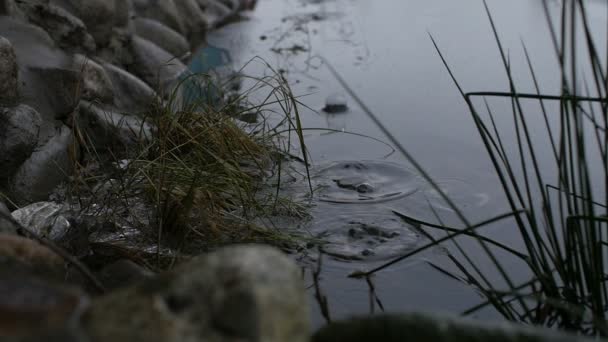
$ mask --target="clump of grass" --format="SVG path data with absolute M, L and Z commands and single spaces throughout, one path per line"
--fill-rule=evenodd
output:
M 521 93 L 514 81 L 510 63 L 486 3 L 484 3 L 508 79 L 509 91 L 464 93 L 433 37 L 431 37 L 443 62 L 466 102 L 508 202 L 509 212 L 476 224 L 471 223 L 451 200 L 433 183 L 434 187 L 449 204 L 466 227 L 461 229 L 422 221 L 397 213 L 403 219 L 423 229 L 438 229 L 447 233 L 439 239 L 426 232 L 430 243 L 388 263 L 366 272 L 357 272 L 353 277 L 366 277 L 429 248 L 449 241 L 456 247 L 447 255 L 457 270 L 451 271 L 434 264 L 435 268 L 453 278 L 475 287 L 485 298 L 484 302 L 464 312 L 469 315 L 489 305 L 508 320 L 559 328 L 595 336 L 607 336 L 608 286 L 607 261 L 608 191 L 608 62 L 601 55 L 590 27 L 585 2 L 581 0 L 563 0 L 560 18 L 556 23 L 550 15 L 547 1 L 543 1 L 556 56 L 560 66 L 561 94 L 542 94 L 529 53 L 524 49 L 536 93 Z M 514 233 L 521 237 L 524 246 L 508 246 L 482 233 L 482 228 L 509 218 Z M 504 128 L 496 124 L 496 115 L 487 98 L 503 98 L 510 101 L 515 147 L 510 147 Z M 500 251 L 520 261 L 530 278 L 524 281 L 518 280 L 505 265 L 505 259 L 498 257 Z M 463 236 L 478 242 L 487 260 L 480 260 L 462 245 Z M 539 142 L 539 132 L 533 132 L 531 122 L 538 111 L 545 123 L 544 142 Z M 542 166 L 539 159 L 547 150 L 551 158 L 550 167 Z M 476 106 L 475 98 L 484 99 L 483 111 Z M 482 268 L 487 263 L 493 266 L 496 274 Z M 535 101 L 538 107 L 533 110 L 526 101 Z M 580 82 L 585 76 L 592 81 Z
M 253 85 L 240 93 L 231 86 L 235 80 L 219 80 L 207 75 L 188 75 L 161 101 L 155 104 L 145 119 L 153 128 L 146 138 L 120 152 L 99 151 L 80 134 L 89 162 L 81 161 L 72 191 L 79 199 L 81 210 L 88 211 L 93 205 L 98 208 L 95 214 L 120 225 L 135 227 L 142 233 L 136 240 L 128 241 L 131 252 L 121 246 L 101 243 L 122 255 L 129 254 L 141 262 L 159 269 L 170 267 L 176 259 L 199 253 L 222 244 L 238 242 L 262 242 L 290 248 L 301 242 L 300 237 L 273 225 L 272 216 L 278 212 L 289 215 L 307 216 L 306 209 L 289 199 L 279 196 L 280 181 L 275 192 L 266 182 L 271 175 L 280 180 L 285 170 L 283 157 L 290 154 L 292 134 L 278 134 L 287 126 L 287 132 L 298 131 L 297 101 L 286 82 L 277 72 L 266 77 L 254 79 Z M 112 180 L 111 194 L 100 198 L 93 185 Z M 256 124 L 247 124 L 237 119 L 246 112 L 262 119 Z M 110 172 L 97 166 L 113 160 L 115 164 L 124 161 L 121 167 Z M 307 159 L 303 137 L 300 130 L 297 141 Z M 134 206 L 143 204 L 148 210 L 135 210 Z M 262 101 L 255 102 L 252 97 L 261 95 Z M 265 118 L 273 114 L 277 117 L 272 121 Z M 89 164 L 97 165 L 90 172 Z

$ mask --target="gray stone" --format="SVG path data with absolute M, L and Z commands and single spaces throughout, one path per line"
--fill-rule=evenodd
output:
M 0 268 L 0 315 L 3 319 L 0 325 L 2 329 L 2 341 L 18 341 L 22 342 L 45 341 L 53 342 L 64 341 L 86 341 L 83 335 L 78 333 L 77 326 L 79 319 L 89 302 L 88 298 L 82 291 L 65 285 L 58 281 L 53 281 L 32 271 L 26 272 L 21 264 L 10 265 L 2 264 Z
M 46 113 L 42 112 L 46 118 L 61 120 L 66 118 L 76 107 L 81 97 L 83 88 L 80 73 L 72 66 L 64 67 L 30 67 L 23 72 L 25 83 L 22 91 L 24 95 L 23 101 L 39 111 L 46 111 Z
M 11 15 L 15 7 L 13 0 L 0 0 L 0 15 L 5 16 Z
M 184 36 L 160 22 L 152 19 L 144 18 L 136 18 L 134 22 L 137 35 L 154 43 L 168 52 L 177 57 L 181 57 L 190 51 L 190 45 Z
M 18 93 L 18 69 L 16 56 L 11 43 L 7 39 L 0 36 L 0 105 L 9 105 L 17 103 Z
M 0 235 L 3 234 L 16 234 L 19 227 L 13 223 L 10 219 L 11 218 L 11 214 L 4 202 L 0 201 Z
M 0 108 L 0 141 L 0 172 L 0 179 L 8 179 L 27 158 L 33 153 L 38 141 L 42 119 L 39 113 L 32 108 L 26 105 L 21 105 L 11 108 Z
M 82 98 L 91 101 L 98 101 L 102 103 L 112 103 L 114 97 L 111 80 L 102 66 L 94 61 L 82 55 L 74 55 L 74 66 L 77 72 L 80 72 L 82 82 L 81 86 L 82 90 Z
M 55 241 L 61 240 L 67 233 L 70 228 L 70 224 L 66 217 L 63 215 L 64 209 L 63 205 L 51 202 L 37 202 L 16 210 L 12 212 L 12 216 L 22 225 L 38 236 L 46 238 Z
M 154 276 L 154 274 L 141 266 L 128 259 L 122 259 L 104 267 L 99 273 L 100 280 L 107 289 L 117 289 L 136 284 L 145 280 L 148 280 Z
M 78 18 L 63 8 L 52 4 L 39 4 L 28 1 L 19 2 L 20 8 L 24 11 L 29 21 L 45 29 L 60 47 L 76 51 L 85 51 L 92 52 L 96 48 L 94 39 L 89 33 L 85 24 Z
M 86 133 L 87 137 L 95 146 L 99 150 L 110 148 L 117 145 L 131 145 L 138 144 L 151 138 L 152 134 L 152 126 L 143 120 L 135 116 L 127 115 L 114 112 L 112 109 L 104 109 L 92 103 L 83 100 L 79 107 L 79 120 L 80 128 Z
M 134 0 L 133 2 L 135 11 L 138 16 L 154 19 L 161 22 L 175 30 L 181 33 L 185 33 L 186 32 L 174 1 L 172 0 Z
M 596 340 L 548 329 L 535 328 L 525 325 L 509 323 L 491 323 L 474 321 L 467 319 L 427 314 L 411 313 L 413 314 L 389 315 L 380 315 L 368 317 L 355 318 L 339 322 L 333 322 L 316 332 L 312 339 L 313 342 L 350 341 L 354 342 L 381 341 L 391 342 L 412 341 L 455 342 L 474 341 L 515 342 L 588 342 Z
M 78 153 L 75 150 L 73 132 L 67 127 L 61 124 L 56 130 L 55 134 L 43 145 L 38 147 L 30 157 L 21 166 L 13 177 L 9 186 L 11 197 L 17 204 L 24 203 L 29 203 L 46 200 L 51 192 L 63 181 L 70 175 L 72 166 L 72 158 Z
M 115 18 L 114 22 L 115 26 L 130 29 L 131 27 L 132 18 L 135 16 L 135 10 L 133 4 L 131 0 L 114 0 L 115 12 Z
M 187 71 L 187 67 L 178 59 L 166 51 L 155 44 L 147 40 L 140 37 L 134 36 L 132 42 L 132 48 L 134 59 L 134 63 L 131 67 L 134 73 L 155 89 L 157 88 L 163 91 L 171 91 L 176 82 L 183 73 Z
M 113 28 L 117 21 L 116 1 L 100 0 L 60 0 L 58 3 L 77 17 L 85 24 L 87 31 L 91 34 L 98 46 L 104 46 L 108 44 Z
M 33 240 L 13 234 L 0 233 L 0 267 L 6 267 L 8 261 L 12 264 L 19 264 L 23 267 L 38 271 L 43 271 L 38 273 L 44 273 L 44 275 L 52 275 L 57 278 L 64 274 L 64 264 L 62 258 L 48 248 Z
M 66 65 L 69 59 L 65 52 L 58 50 L 55 43 L 48 33 L 38 26 L 9 17 L 0 17 L 0 31 L 3 37 L 7 38 L 12 44 L 17 57 L 18 65 L 23 69 L 30 66 L 49 67 L 56 67 L 60 65 Z
M 179 15 L 182 20 L 186 35 L 192 44 L 196 46 L 204 41 L 208 25 L 205 14 L 201 9 L 196 0 L 180 0 L 175 2 Z
M 126 71 L 112 64 L 104 64 L 103 66 L 111 80 L 115 96 L 114 95 L 115 104 L 119 110 L 131 113 L 139 113 L 147 111 L 158 100 L 155 91 L 142 80 Z
M 233 11 L 223 3 L 213 0 L 197 0 L 200 6 L 203 10 L 207 19 L 208 27 L 211 28 L 216 27 L 220 25 L 233 15 Z
M 92 342 L 111 341 L 147 341 L 151 342 L 170 341 L 228 341 L 303 342 L 309 340 L 309 314 L 306 294 L 299 268 L 293 261 L 276 249 L 264 246 L 249 245 L 228 247 L 205 256 L 198 257 L 167 274 L 159 276 L 151 281 L 111 293 L 94 301 L 89 311 L 84 318 L 84 324 Z
M 116 27 L 112 29 L 112 34 L 110 37 L 108 45 L 100 48 L 96 54 L 100 59 L 106 62 L 122 66 L 134 64 L 134 59 L 132 51 L 132 39 L 135 30 L 127 28 L 124 29 Z

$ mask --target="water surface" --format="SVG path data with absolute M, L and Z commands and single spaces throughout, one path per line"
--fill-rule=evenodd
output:
M 327 69 L 324 60 L 332 64 L 350 86 L 463 210 L 473 223 L 504 212 L 506 207 L 500 188 L 466 107 L 434 49 L 429 34 L 433 35 L 465 90 L 508 91 L 508 83 L 483 5 L 482 0 L 260 0 L 255 11 L 246 15 L 247 19 L 214 32 L 209 38 L 211 44 L 229 51 L 235 67 L 247 66 L 245 73 L 261 75 L 269 71 L 255 56 L 260 56 L 277 70 L 283 71 L 293 90 L 310 109 L 301 108 L 305 127 L 324 130 L 306 130 L 305 140 L 313 160 L 313 181 L 319 190 L 311 208 L 312 220 L 303 228 L 313 235 L 327 240 L 320 284 L 327 297 L 334 318 L 371 311 L 367 283 L 346 277 L 353 270 L 369 269 L 428 241 L 415 228 L 397 220 L 392 209 L 422 219 L 457 225 L 454 214 L 439 196 L 412 168 L 408 160 L 378 141 L 345 132 L 355 132 L 386 141 L 385 137 Z M 482 300 L 471 288 L 436 271 L 428 262 L 451 269 L 444 249 L 437 248 L 378 273 L 374 279 L 376 292 L 386 311 L 439 311 L 457 314 Z M 489 0 L 488 4 L 494 16 L 501 40 L 508 53 L 519 90 L 533 92 L 533 87 L 524 58 L 522 42 L 527 46 L 544 92 L 559 93 L 559 76 L 541 0 Z M 588 1 L 593 30 L 604 34 L 606 29 L 606 4 L 601 1 Z M 515 247 L 520 243 L 511 225 L 507 222 L 488 227 L 487 234 Z M 498 126 L 509 127 L 509 101 L 490 100 L 498 115 Z M 323 111 L 328 97 L 344 97 L 348 108 L 334 113 Z M 503 258 L 504 265 L 517 277 L 525 279 L 526 275 L 518 261 Z M 536 139 L 545 139 L 540 118 L 531 120 Z M 482 319 L 500 319 L 489 309 L 476 314 Z M 302 264 L 313 267 L 317 256 L 312 250 L 309 261 Z M 540 164 L 550 163 L 549 153 L 541 154 Z M 549 1 L 551 12 L 559 8 L 559 1 Z M 323 324 L 322 317 L 315 311 L 315 325 Z M 464 246 L 475 253 L 475 244 L 464 241 Z M 605 50 L 605 41 L 599 40 L 599 48 Z M 492 265 L 480 265 L 490 270 Z

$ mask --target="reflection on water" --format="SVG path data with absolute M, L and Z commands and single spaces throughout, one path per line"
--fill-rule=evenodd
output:
M 248 20 L 224 27 L 209 37 L 210 44 L 229 50 L 236 70 L 247 64 L 246 72 L 256 76 L 268 74 L 266 62 L 284 73 L 299 101 L 306 105 L 300 111 L 304 127 L 324 130 L 306 130 L 306 144 L 317 172 L 313 181 L 319 186 L 312 204 L 313 219 L 306 228 L 315 236 L 322 236 L 328 243 L 322 249 L 332 256 L 325 261 L 321 276 L 323 288 L 329 299 L 333 318 L 368 312 L 367 284 L 346 277 L 352 270 L 372 267 L 383 260 L 424 243 L 413 228 L 396 219 L 389 207 L 417 218 L 459 226 L 454 214 L 432 189 L 406 166 L 409 162 L 397 154 L 387 155 L 386 146 L 360 135 L 382 140 L 386 139 L 349 97 L 344 100 L 350 105 L 344 113 L 323 112 L 329 96 L 345 92 L 329 72 L 319 56 L 329 60 L 352 88 L 467 215 L 473 223 L 504 212 L 505 200 L 466 107 L 437 55 L 429 38 L 429 31 L 435 37 L 465 90 L 507 90 L 509 86 L 482 3 L 477 0 L 410 0 L 261 0 Z M 421 310 L 461 312 L 481 300 L 474 291 L 428 267 L 425 259 L 444 267 L 450 263 L 444 252 L 433 250 L 375 275 L 376 289 L 387 311 Z M 514 79 L 521 92 L 535 92 L 522 49 L 522 39 L 527 46 L 544 92 L 558 93 L 560 80 L 541 0 L 488 0 L 503 44 L 508 51 Z M 607 5 L 602 1 L 589 1 L 591 30 L 605 32 Z M 505 221 L 486 231 L 488 235 L 518 246 L 510 222 Z M 498 126 L 510 119 L 511 104 L 506 102 L 495 107 Z M 505 259 L 505 265 L 517 279 L 528 275 L 519 272 L 517 264 Z M 537 121 L 531 116 L 529 123 L 531 131 L 543 132 L 540 114 Z M 483 319 L 495 319 L 499 316 L 490 310 L 479 313 Z M 598 41 L 598 50 L 605 51 L 607 41 Z M 559 3 L 550 1 L 550 11 L 558 10 Z M 315 324 L 323 323 L 317 311 Z M 261 56 L 265 62 L 251 59 Z

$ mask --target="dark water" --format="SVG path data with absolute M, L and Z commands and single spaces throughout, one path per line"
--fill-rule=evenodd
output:
M 212 45 L 229 50 L 234 67 L 240 68 L 259 55 L 275 68 L 284 70 L 293 90 L 310 109 L 302 108 L 304 126 L 323 130 L 306 130 L 305 140 L 313 161 L 313 185 L 318 189 L 311 211 L 314 219 L 301 229 L 326 240 L 321 286 L 328 299 L 333 318 L 371 311 L 366 282 L 346 278 L 353 270 L 368 269 L 423 244 L 426 240 L 415 228 L 400 221 L 391 210 L 396 210 L 418 218 L 458 225 L 451 210 L 401 155 L 376 140 L 346 133 L 354 131 L 386 142 L 385 137 L 329 72 L 322 59 L 328 60 L 358 95 L 474 222 L 494 216 L 506 210 L 504 199 L 486 154 L 466 108 L 434 49 L 428 33 L 434 36 L 466 91 L 490 90 L 507 91 L 508 83 L 483 5 L 482 0 L 260 0 L 257 9 L 247 15 L 248 19 L 221 29 L 208 38 Z M 436 248 L 376 274 L 373 282 L 386 311 L 436 311 L 459 313 L 482 300 L 471 288 L 440 273 L 428 265 L 429 261 L 450 269 L 445 249 Z M 541 0 L 489 0 L 489 4 L 504 46 L 508 50 L 519 91 L 534 92 L 525 61 L 521 41 L 527 45 L 544 92 L 558 94 L 559 76 Z M 606 6 L 604 1 L 589 1 L 588 8 L 594 31 L 606 37 Z M 487 234 L 513 246 L 520 243 L 512 227 L 507 222 L 487 228 Z M 497 113 L 499 126 L 509 125 L 510 106 L 507 101 L 491 101 Z M 328 113 L 322 110 L 328 97 L 334 102 L 346 101 L 346 112 Z M 527 276 L 517 261 L 503 258 L 504 266 L 518 279 Z M 262 75 L 268 70 L 255 59 L 244 69 L 247 74 Z M 546 139 L 540 118 L 531 120 L 536 140 Z M 476 314 L 482 319 L 500 319 L 489 309 Z M 462 241 L 474 256 L 477 247 L 466 241 Z M 320 313 L 314 312 L 315 325 L 323 323 Z M 550 2 L 551 11 L 558 11 L 559 1 Z M 492 273 L 491 265 L 481 263 L 480 267 Z M 603 51 L 606 39 L 596 42 Z M 547 153 L 541 164 L 551 162 Z

